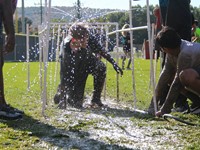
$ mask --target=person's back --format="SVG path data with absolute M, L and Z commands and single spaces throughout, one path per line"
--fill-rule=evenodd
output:
M 182 40 L 181 49 L 180 47 L 181 51 L 180 54 L 183 55 L 185 55 L 186 59 L 187 57 L 189 61 L 189 57 L 191 61 L 189 66 L 187 63 L 187 67 L 195 68 L 196 67 L 200 67 L 200 43 L 196 43 L 187 41 L 186 40 Z M 182 63 L 181 61 L 180 63 Z

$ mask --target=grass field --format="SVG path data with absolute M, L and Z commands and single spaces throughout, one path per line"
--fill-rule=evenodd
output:
M 71 129 L 68 123 L 63 124 L 56 121 L 55 116 L 59 115 L 63 111 L 56 108 L 53 103 L 53 97 L 56 91 L 57 86 L 59 82 L 59 69 L 55 70 L 57 64 L 54 62 L 48 63 L 47 92 L 48 101 L 47 109 L 45 112 L 49 119 L 45 119 L 41 114 L 42 106 L 41 94 L 40 77 L 39 73 L 40 71 L 38 62 L 30 62 L 30 89 L 27 91 L 28 82 L 27 67 L 27 63 L 21 62 L 16 63 L 12 62 L 4 64 L 4 70 L 5 94 L 8 103 L 15 107 L 16 107 L 25 111 L 25 115 L 22 120 L 12 121 L 8 121 L 0 120 L 0 149 L 66 149 L 56 144 L 43 139 L 50 137 L 55 139 L 59 139 L 62 141 L 63 135 L 53 134 L 54 130 L 71 130 Z M 177 144 L 177 149 L 200 149 L 200 127 L 187 126 L 172 120 L 168 122 L 158 119 L 148 119 L 133 116 L 129 119 L 141 126 L 150 126 L 153 128 L 171 131 L 176 134 L 178 138 L 182 143 L 180 148 Z M 134 77 L 135 81 L 136 97 L 137 100 L 136 105 L 138 109 L 147 109 L 152 95 L 152 89 L 150 83 L 150 60 L 138 59 L 134 61 L 135 67 Z M 119 103 L 126 105 L 128 107 L 133 107 L 134 103 L 133 93 L 132 70 L 125 70 L 123 77 L 119 77 Z M 106 95 L 106 99 L 111 99 L 116 100 L 116 84 L 117 84 L 115 71 L 109 63 L 107 63 Z M 175 115 L 187 120 L 200 124 L 200 119 L 198 116 L 175 113 Z M 93 78 L 89 76 L 86 86 L 85 95 L 89 97 L 91 96 L 93 87 Z M 161 133 L 152 133 L 152 137 L 160 135 L 161 136 L 166 136 Z M 167 150 L 171 143 L 166 143 L 163 148 Z M 157 73 L 157 77 L 159 73 L 159 64 L 158 62 Z M 75 146 L 73 149 L 82 149 Z M 89 123 L 94 124 L 91 120 Z M 79 125 L 79 131 L 81 127 Z M 52 148 L 56 146 L 56 148 Z

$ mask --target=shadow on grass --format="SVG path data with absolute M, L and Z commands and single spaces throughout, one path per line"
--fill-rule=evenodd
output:
M 106 149 L 125 150 L 129 150 L 129 148 L 124 147 L 114 144 L 107 144 L 101 141 L 95 140 L 91 138 L 90 139 L 90 134 L 87 132 L 76 130 L 67 130 L 58 128 L 35 119 L 30 116 L 24 115 L 23 119 L 18 120 L 14 121 L 2 121 L 7 124 L 9 128 L 13 128 L 15 130 L 21 131 L 24 133 L 21 135 L 26 135 L 26 137 L 20 137 L 24 140 L 21 141 L 25 141 L 27 140 L 27 136 L 31 138 L 32 137 L 36 137 L 39 139 L 35 141 L 32 141 L 31 145 L 34 147 L 39 147 L 43 145 L 44 145 L 43 142 L 48 143 L 49 147 L 48 148 L 54 147 L 68 149 L 82 149 L 80 150 L 89 149 Z

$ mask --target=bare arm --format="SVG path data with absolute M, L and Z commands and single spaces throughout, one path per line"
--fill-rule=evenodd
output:
M 170 85 L 173 80 L 173 78 L 175 74 L 175 70 L 176 70 L 175 66 L 172 62 L 172 58 L 168 57 L 168 56 L 167 54 L 165 65 L 161 73 L 157 84 L 155 93 L 156 95 L 156 100 L 158 101 L 162 99 L 160 98 L 165 98 L 166 96 L 167 91 L 168 93 L 168 89 L 169 83 Z
M 5 30 L 7 36 L 5 46 L 5 53 L 12 52 L 14 50 L 15 42 L 15 33 L 14 29 L 13 16 L 12 1 L 10 0 L 4 0 L 3 3 L 3 22 Z

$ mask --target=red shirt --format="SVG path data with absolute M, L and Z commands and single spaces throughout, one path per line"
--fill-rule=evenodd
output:
M 161 16 L 160 9 L 158 8 L 154 10 L 154 14 L 156 17 L 156 24 L 157 30 L 161 29 L 162 27 L 161 23 L 162 25 L 161 20 Z

